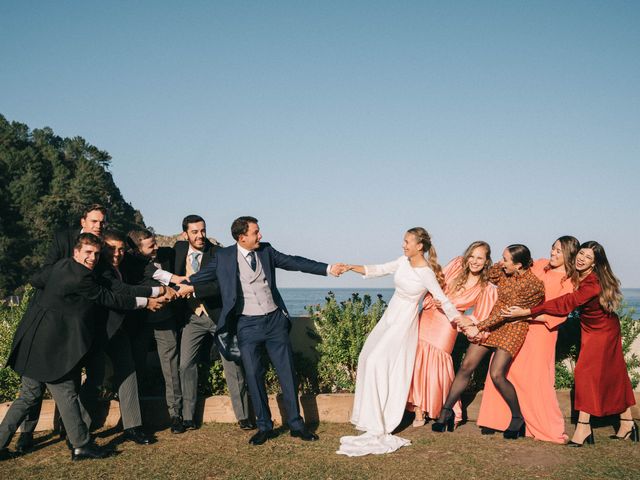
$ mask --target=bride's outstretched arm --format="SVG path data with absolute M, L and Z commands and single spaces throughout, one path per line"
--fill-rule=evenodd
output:
M 348 265 L 349 269 L 364 276 L 364 278 L 373 278 L 388 275 L 395 273 L 398 267 L 400 260 L 406 257 L 399 257 L 401 258 L 390 262 L 382 264 L 374 265 Z
M 359 274 L 364 275 L 366 274 L 365 269 L 363 265 L 350 265 L 350 263 L 347 267 L 348 271 L 353 271 Z

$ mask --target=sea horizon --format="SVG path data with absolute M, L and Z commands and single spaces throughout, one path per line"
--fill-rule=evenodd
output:
M 325 299 L 330 292 L 334 293 L 337 301 L 339 302 L 348 300 L 355 292 L 361 296 L 366 295 L 370 295 L 373 301 L 378 294 L 388 303 L 395 289 L 390 287 L 385 288 L 369 287 L 370 288 L 350 287 L 329 288 L 323 287 L 319 288 L 309 287 L 282 287 L 279 288 L 290 315 L 295 317 L 308 316 L 308 313 L 305 307 L 312 305 L 321 305 L 325 303 Z M 640 319 L 640 288 L 621 288 L 624 298 L 628 306 L 636 310 L 633 318 Z

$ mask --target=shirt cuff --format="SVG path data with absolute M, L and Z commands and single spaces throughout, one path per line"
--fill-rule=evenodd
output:
M 169 285 L 171 281 L 171 278 L 173 274 L 169 272 L 164 270 L 158 269 L 153 274 L 152 278 L 157 281 L 164 285 Z
M 330 263 L 327 267 L 326 272 L 328 277 L 329 276 L 331 275 L 331 269 L 332 265 Z
M 161 287 L 157 287 L 151 287 L 152 293 L 151 292 L 151 297 L 156 297 L 160 295 L 161 291 Z
M 146 308 L 148 303 L 148 299 L 144 297 L 135 297 L 136 303 L 136 309 L 141 309 Z

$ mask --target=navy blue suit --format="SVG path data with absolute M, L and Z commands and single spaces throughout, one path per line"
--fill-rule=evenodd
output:
M 292 430 L 301 430 L 304 426 L 299 411 L 291 345 L 289 338 L 290 322 L 288 312 L 276 284 L 275 268 L 293 271 L 298 271 L 319 275 L 327 275 L 328 265 L 301 257 L 282 254 L 267 243 L 262 243 L 256 251 L 257 256 L 261 264 L 274 301 L 279 309 L 266 315 L 254 316 L 242 316 L 244 297 L 239 274 L 237 245 L 219 249 L 211 261 L 202 267 L 200 271 L 190 277 L 197 298 L 199 289 L 209 281 L 217 280 L 222 298 L 222 310 L 218 321 L 216 338 L 221 352 L 227 359 L 241 359 L 245 370 L 249 390 L 260 430 L 269 430 L 273 428 L 264 381 L 265 368 L 261 358 L 261 353 L 265 348 L 278 375 L 282 390 L 289 426 Z

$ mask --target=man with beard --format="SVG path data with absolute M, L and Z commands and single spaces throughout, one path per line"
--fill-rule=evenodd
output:
M 180 375 L 183 398 L 183 422 L 186 429 L 197 429 L 194 417 L 197 400 L 198 374 L 197 362 L 200 349 L 207 338 L 215 336 L 222 305 L 219 287 L 216 280 L 208 283 L 195 285 L 195 294 L 181 303 L 182 308 L 179 314 L 187 320 L 182 332 L 180 348 Z M 208 240 L 206 234 L 206 224 L 203 218 L 197 215 L 188 215 L 182 222 L 183 236 L 185 240 L 176 242 L 174 246 L 175 258 L 175 266 L 173 272 L 178 275 L 192 275 L 211 262 L 219 247 Z M 248 393 L 242 368 L 239 364 L 221 357 L 225 377 L 235 415 L 239 425 L 244 430 L 255 429 L 255 424 L 249 417 Z

